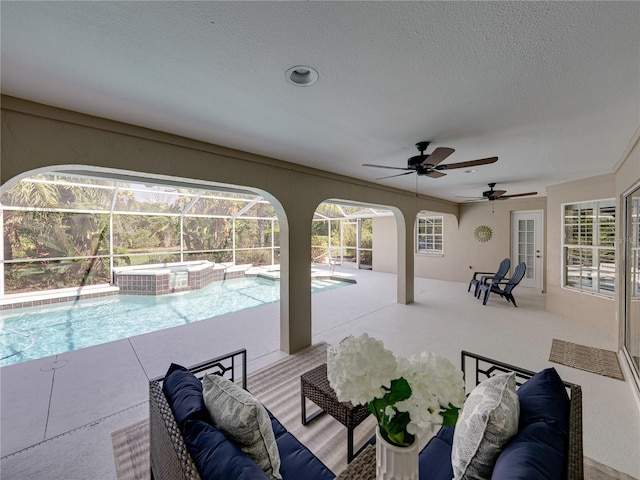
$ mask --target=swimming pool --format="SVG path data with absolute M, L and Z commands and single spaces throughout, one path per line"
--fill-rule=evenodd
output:
M 279 301 L 279 283 L 273 280 L 257 278 L 241 278 L 213 283 L 202 289 L 160 296 L 140 296 L 120 295 L 68 302 L 57 306 L 33 307 L 12 311 L 0 312 L 0 366 L 5 366 L 104 343 L 150 332 L 203 320 L 221 315 Z M 312 280 L 312 292 L 317 292 L 344 286 L 351 283 L 326 278 Z

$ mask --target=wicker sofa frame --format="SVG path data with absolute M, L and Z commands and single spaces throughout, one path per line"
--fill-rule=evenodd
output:
M 170 406 L 164 394 L 162 387 L 163 376 L 151 380 L 149 384 L 150 419 L 150 451 L 151 479 L 156 480 L 201 480 L 200 476 L 192 457 L 188 451 L 177 423 Z M 230 380 L 239 384 L 246 389 L 247 385 L 247 358 L 245 348 L 190 367 L 189 370 L 201 380 L 207 373 L 214 373 L 224 376 Z

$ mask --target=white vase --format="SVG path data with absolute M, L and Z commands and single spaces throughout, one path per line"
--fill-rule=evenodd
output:
M 399 447 L 391 444 L 384 439 L 381 435 L 378 427 L 376 427 L 376 480 L 418 480 L 418 473 L 419 455 L 417 438 L 410 447 Z

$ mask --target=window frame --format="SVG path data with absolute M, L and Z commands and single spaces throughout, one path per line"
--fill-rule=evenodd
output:
M 421 214 L 416 217 L 415 246 L 415 250 L 416 254 L 428 256 L 444 256 L 444 216 L 438 215 L 431 215 Z M 423 239 L 426 248 L 420 248 Z M 440 232 L 435 231 L 439 222 Z M 440 248 L 436 248 L 439 240 Z M 434 248 L 427 248 L 430 244 Z M 429 224 L 425 222 L 434 222 Z
M 616 253 L 616 224 L 617 206 L 614 198 L 607 198 L 577 202 L 569 202 L 561 204 L 562 232 L 561 244 L 562 252 L 562 288 L 612 299 L 615 299 Z M 569 221 L 568 208 L 572 208 L 575 213 L 575 221 Z M 571 253 L 580 263 L 576 264 L 571 263 Z M 571 270 L 579 274 L 572 276 L 578 280 L 571 280 Z M 605 209 L 612 211 L 610 215 L 606 214 Z M 587 259 L 587 265 L 583 264 L 582 259 Z M 574 235 L 568 235 L 571 229 Z M 612 265 L 612 269 L 605 266 Z
M 640 345 L 637 333 L 640 328 L 640 316 L 638 312 L 640 308 L 640 280 L 639 275 L 640 267 L 640 183 L 636 183 L 631 189 L 624 193 L 622 203 L 623 245 L 622 252 L 623 258 L 621 263 L 623 267 L 623 311 L 622 334 L 622 354 L 628 365 L 631 372 L 632 382 L 640 395 L 640 360 L 638 356 Z

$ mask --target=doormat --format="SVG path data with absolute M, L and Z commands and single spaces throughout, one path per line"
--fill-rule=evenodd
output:
M 556 339 L 553 339 L 549 361 L 619 380 L 624 381 L 624 377 L 620 366 L 616 352 L 577 344 Z

